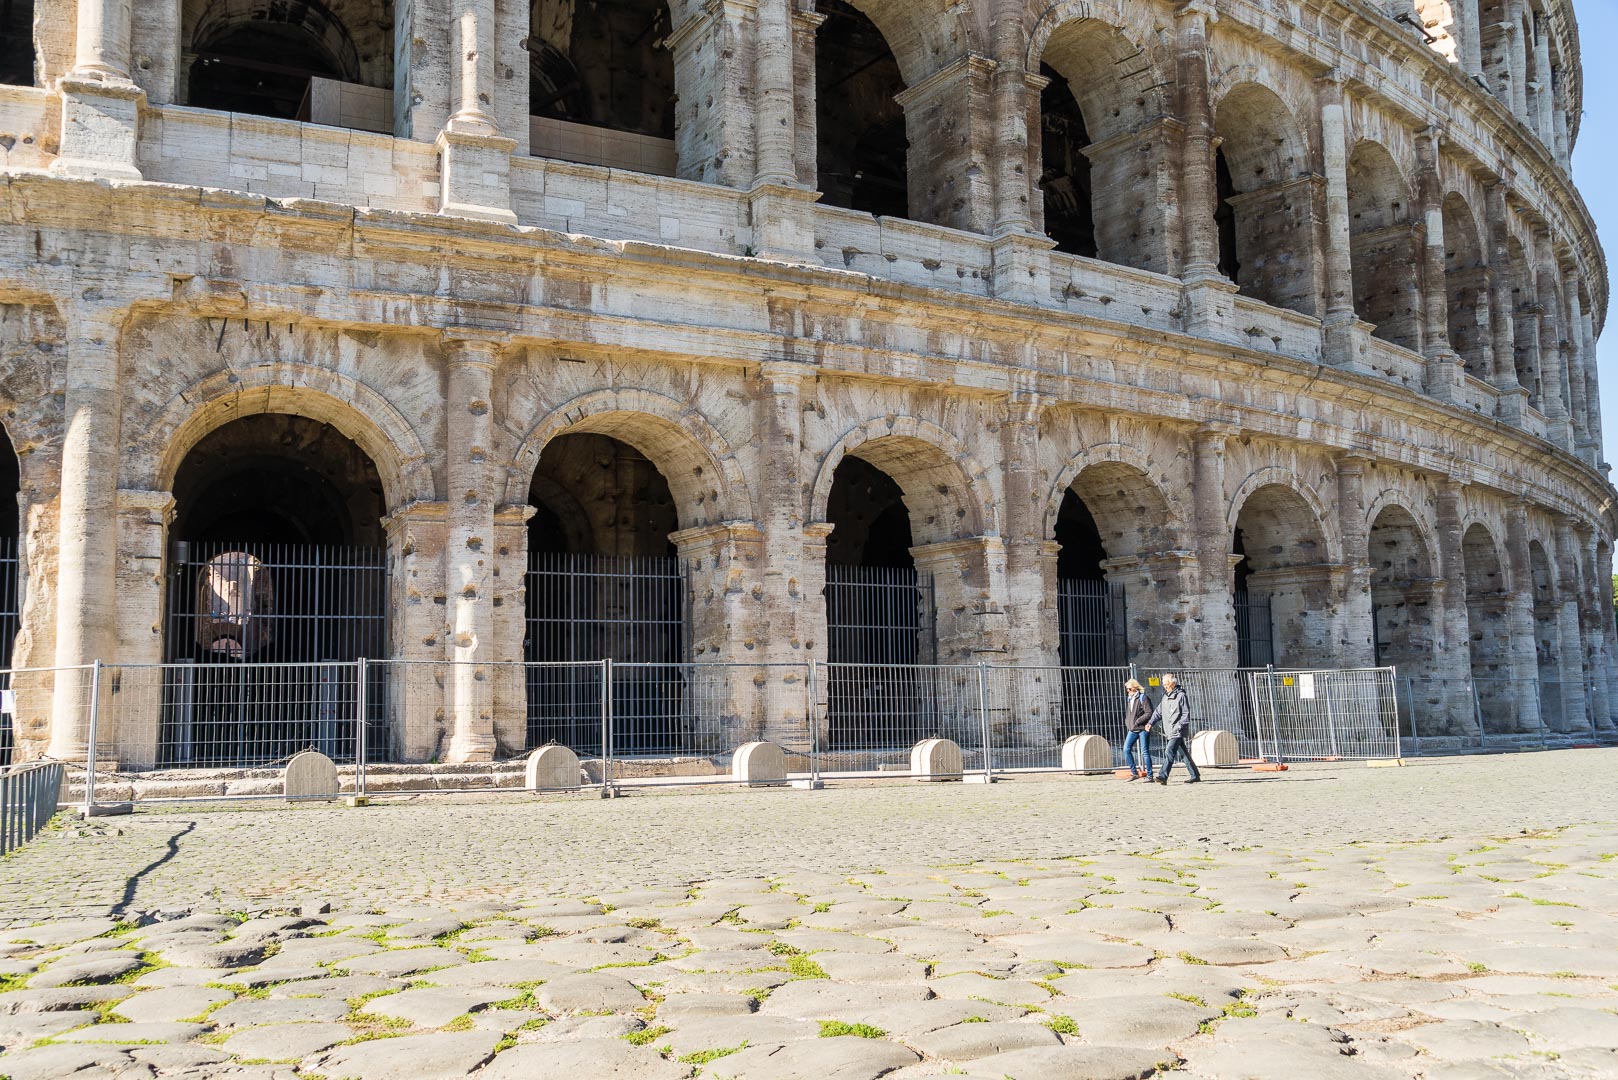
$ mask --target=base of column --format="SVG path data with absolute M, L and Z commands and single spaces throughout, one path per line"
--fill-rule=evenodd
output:
M 1444 349 L 1427 358 L 1424 368 L 1424 391 L 1438 401 L 1454 402 L 1460 399 L 1465 376 L 1464 360 L 1452 350 Z
M 747 194 L 753 229 L 752 255 L 760 258 L 791 263 L 816 263 L 813 208 L 821 193 L 784 184 L 765 182 L 754 186 Z
M 143 178 L 137 163 L 140 112 L 146 102 L 146 93 L 133 83 L 105 82 L 67 76 L 56 84 L 62 98 L 60 154 L 50 167 L 52 175 L 84 179 L 138 181 Z
M 438 135 L 436 143 L 440 159 L 440 195 L 439 212 L 444 215 L 516 224 L 517 218 L 511 207 L 509 175 L 511 155 L 516 147 L 515 140 L 492 134 L 458 131 L 446 127 Z
M 1185 280 L 1182 295 L 1182 315 L 1185 331 L 1190 335 L 1207 338 L 1226 338 L 1235 324 L 1235 297 L 1238 291 L 1237 285 L 1221 275 L 1203 273 Z
M 1048 304 L 1051 296 L 1051 282 L 1049 253 L 1057 245 L 1047 237 L 1028 232 L 1014 231 L 996 236 L 992 241 L 992 263 L 993 267 L 992 290 L 995 298 L 1017 303 L 1032 304 Z

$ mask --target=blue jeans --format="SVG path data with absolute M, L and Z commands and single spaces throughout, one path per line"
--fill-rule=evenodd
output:
M 1188 736 L 1177 736 L 1169 739 L 1164 747 L 1165 760 L 1158 778 L 1166 780 L 1176 760 L 1183 759 L 1191 780 L 1200 780 L 1200 773 L 1190 754 Z
M 1153 770 L 1152 756 L 1150 749 L 1149 731 L 1128 731 L 1124 746 L 1125 766 L 1137 772 L 1143 770 L 1136 764 L 1137 758 L 1135 751 L 1137 744 L 1140 749 L 1140 756 L 1144 758 L 1144 772 L 1149 776 Z

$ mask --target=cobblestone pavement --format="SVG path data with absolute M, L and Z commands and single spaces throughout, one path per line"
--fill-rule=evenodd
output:
M 1089 780 L 1020 780 L 991 787 L 889 783 L 820 791 L 662 793 L 609 801 L 568 798 L 437 799 L 370 807 L 176 808 L 53 828 L 0 868 L 0 1077 L 630 1078 L 1120 1077 L 1445 1079 L 1618 1077 L 1618 791 L 1609 779 L 1618 751 L 1573 751 L 1421 764 L 1401 769 L 1310 766 L 1276 778 L 1224 773 L 1195 788 Z

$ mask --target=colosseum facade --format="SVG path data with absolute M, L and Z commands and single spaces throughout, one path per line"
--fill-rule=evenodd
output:
M 0 406 L 19 509 L 12 533 L 15 669 L 113 663 L 99 740 L 124 767 L 206 763 L 166 733 L 183 664 L 394 660 L 373 690 L 378 752 L 402 761 L 481 761 L 565 736 L 565 687 L 520 674 L 522 661 L 1066 665 L 1398 667 L 1424 734 L 1613 732 L 1618 703 L 1610 581 L 1618 517 L 1603 458 L 1595 344 L 1609 300 L 1604 255 L 1568 167 L 1582 112 L 1579 39 L 1571 0 L 166 0 L 17 0 L 3 37 Z M 15 710 L 19 754 L 83 757 L 88 675 L 57 673 L 52 707 Z M 802 691 L 763 678 L 731 694 L 751 731 L 785 739 L 804 722 Z M 246 633 L 203 597 L 211 573 L 246 591 L 259 628 Z M 233 693 L 318 697 L 311 685 L 253 684 Z

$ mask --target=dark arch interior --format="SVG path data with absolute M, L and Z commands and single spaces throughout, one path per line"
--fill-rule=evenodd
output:
M 1081 497 L 1070 488 L 1064 495 L 1059 511 L 1054 537 L 1061 547 L 1058 556 L 1058 578 L 1066 580 L 1080 580 L 1099 581 L 1106 577 L 1100 563 L 1108 557 L 1103 545 L 1099 529 L 1089 508 Z
M 530 552 L 625 557 L 673 556 L 676 550 L 668 537 L 679 529 L 677 509 L 667 481 L 654 463 L 629 444 L 606 435 L 574 432 L 553 438 L 543 449 L 530 489 L 530 504 L 537 509 L 528 526 Z
M 33 40 L 34 0 L 3 0 L 0 4 L 0 84 L 31 86 L 35 84 L 35 53 Z
M 909 217 L 905 115 L 895 97 L 905 88 L 896 60 L 881 33 L 865 15 L 843 0 L 821 0 L 816 9 L 826 20 L 817 33 L 816 66 L 818 184 L 824 204 L 867 212 L 879 216 Z
M 338 62 L 324 44 L 296 23 L 255 22 L 231 27 L 209 40 L 197 43 L 195 60 L 189 74 L 188 103 L 197 107 L 287 119 L 299 119 L 305 108 L 311 77 L 344 78 Z
M 891 568 L 913 568 L 911 524 L 901 489 L 887 474 L 860 458 L 849 454 L 836 466 L 826 514 L 835 527 L 827 542 L 827 562 L 832 565 Z
M 1098 253 L 1093 207 L 1091 164 L 1084 151 L 1091 141 L 1082 112 L 1067 80 L 1047 64 L 1042 64 L 1040 74 L 1049 80 L 1041 95 L 1041 137 L 1042 169 L 1039 185 L 1044 195 L 1044 218 L 1046 235 L 1056 242 L 1058 251 L 1094 258 Z
M 529 42 L 530 111 L 533 115 L 669 139 L 675 135 L 675 79 L 673 55 L 666 42 L 672 30 L 668 5 L 661 0 L 597 0 L 558 6 L 537 5 Z M 548 15 L 558 21 L 552 26 L 537 24 Z
M 10 668 L 15 639 L 19 626 L 20 601 L 19 552 L 18 544 L 20 517 L 18 498 L 20 491 L 20 474 L 19 463 L 8 434 L 0 428 L 0 668 Z M 0 768 L 10 763 L 13 739 L 10 713 L 0 714 Z
M 1231 171 L 1222 149 L 1215 151 L 1216 189 L 1217 200 L 1214 218 L 1218 241 L 1219 257 L 1219 272 L 1233 282 L 1239 280 L 1240 262 L 1237 247 L 1237 235 L 1235 211 L 1230 201 L 1236 193 Z
M 174 479 L 176 510 L 172 536 L 185 542 L 378 546 L 382 541 L 381 519 L 386 506 L 377 468 L 362 450 L 329 424 L 296 415 L 264 414 L 233 421 L 206 435 L 189 453 Z

